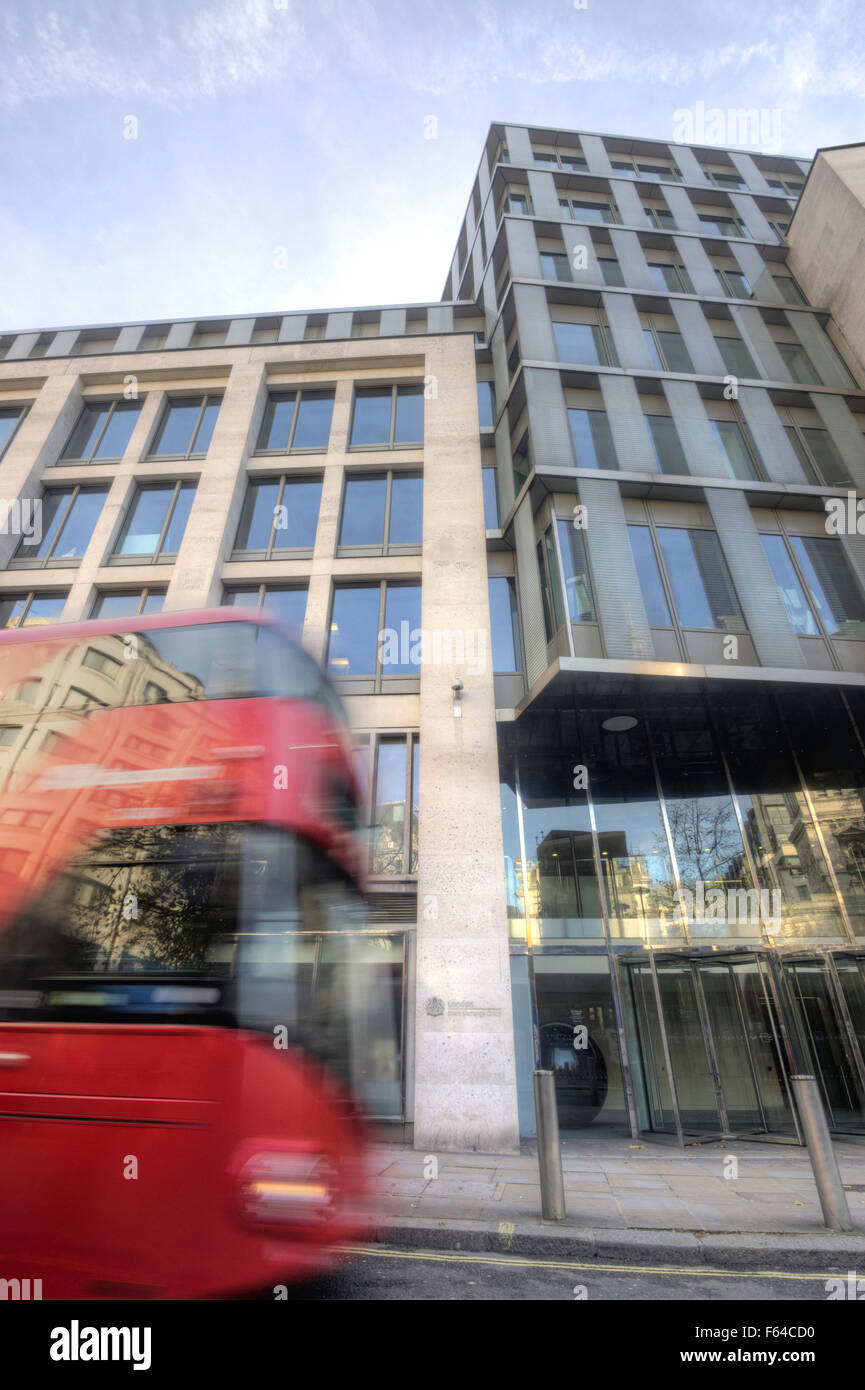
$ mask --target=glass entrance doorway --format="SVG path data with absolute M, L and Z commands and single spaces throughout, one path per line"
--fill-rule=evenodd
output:
M 857 956 L 833 955 L 822 958 L 784 960 L 781 969 L 803 1064 L 817 1078 L 830 1128 L 837 1133 L 865 1134 L 865 1075 L 862 1052 L 865 1045 L 865 959 Z
M 675 1135 L 681 1139 L 732 1136 L 795 1138 L 797 1132 L 790 1101 L 777 1014 L 772 999 L 765 963 L 755 955 L 725 960 L 676 957 L 625 963 L 624 982 L 637 1104 L 641 1127 Z

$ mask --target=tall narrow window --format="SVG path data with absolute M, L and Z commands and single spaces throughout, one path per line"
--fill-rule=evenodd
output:
M 762 534 L 760 538 L 782 601 L 794 630 L 801 635 L 820 635 L 820 630 L 782 535 Z
M 569 408 L 568 415 L 577 467 L 584 468 L 618 469 L 618 464 L 608 418 L 606 411 Z
M 658 534 L 667 576 L 673 595 L 680 623 L 683 628 L 705 628 L 732 631 L 745 631 L 741 611 L 716 533 L 708 530 L 659 527 Z
M 684 475 L 689 471 L 674 420 L 670 416 L 652 413 L 645 416 L 659 472 Z
M 0 410 L 0 456 L 1 458 L 12 439 L 26 413 L 26 407 L 5 407 Z
M 479 422 L 480 428 L 493 428 L 495 421 L 495 399 L 493 383 L 489 381 L 477 381 L 477 387 Z
M 800 344 L 776 341 L 776 346 L 793 380 L 801 384 L 823 384 L 804 348 Z
M 628 525 L 628 534 L 648 621 L 650 626 L 671 627 L 672 622 L 657 558 L 652 541 L 650 527 L 641 525 Z
M 829 537 L 791 537 L 790 543 L 808 587 L 813 604 L 827 633 L 833 635 L 852 637 L 865 637 L 865 598 L 839 541 Z
M 711 419 L 709 423 L 717 442 L 729 476 L 743 480 L 754 480 L 760 477 L 752 452 L 754 441 L 746 440 L 745 433 L 737 421 Z
M 575 528 L 569 520 L 557 519 L 557 533 L 565 584 L 565 591 L 569 616 L 572 622 L 596 622 L 596 615 L 583 532 Z
M 493 672 L 514 672 L 522 669 L 515 581 L 507 577 L 494 577 L 489 579 L 489 595 L 492 643 Z

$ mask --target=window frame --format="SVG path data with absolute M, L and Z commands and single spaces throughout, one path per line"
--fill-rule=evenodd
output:
M 323 492 L 323 474 L 316 475 L 303 472 L 286 471 L 277 475 L 247 475 L 246 488 L 235 534 L 235 542 L 229 556 L 230 561 L 252 561 L 269 562 L 275 559 L 312 559 L 320 518 L 321 494 L 312 545 L 299 547 L 275 547 L 275 540 L 279 530 L 277 526 L 277 511 L 283 503 L 286 485 L 291 482 L 318 482 Z M 244 509 L 252 487 L 262 484 L 272 484 L 277 483 L 277 496 L 274 504 L 267 547 L 247 549 L 238 548 L 236 544 Z
M 335 554 L 337 558 L 353 558 L 367 556 L 418 555 L 422 553 L 423 542 L 411 543 L 397 543 L 389 541 L 393 482 L 395 477 L 424 481 L 423 471 L 415 468 L 392 467 L 368 472 L 358 469 L 344 469 L 336 535 L 337 539 Z M 344 521 L 349 481 L 380 478 L 383 474 L 386 482 L 383 541 L 382 545 L 342 545 L 340 540 Z M 423 508 L 423 493 L 420 507 Z M 421 510 L 421 525 L 423 519 Z
M 684 336 L 679 329 L 658 328 L 654 320 L 655 316 L 651 314 L 640 315 L 640 325 L 643 332 L 650 332 L 652 336 L 661 365 L 661 372 L 673 375 L 693 377 L 699 375 L 695 370 Z M 682 372 L 670 367 L 667 356 L 660 338 L 660 333 L 675 333 L 681 339 L 682 347 L 691 364 L 690 372 Z M 653 364 L 651 368 L 646 370 L 659 371 Z
M 137 594 L 139 599 L 138 606 L 135 614 L 129 616 L 141 616 L 144 612 L 146 603 L 149 597 L 154 596 L 167 597 L 167 590 L 157 586 L 146 585 L 138 589 L 126 591 L 96 589 L 88 617 L 95 620 L 100 617 L 97 609 L 103 598 L 115 596 L 121 593 Z
M 23 422 L 30 410 L 31 401 L 19 407 L 12 404 L 2 406 L 2 411 L 17 412 L 17 418 L 9 435 L 5 442 L 0 449 L 0 461 L 4 458 L 7 451 L 11 446 Z
M 34 601 L 41 599 L 63 599 L 64 606 L 69 596 L 69 589 L 59 592 L 50 590 L 46 591 L 30 589 L 26 591 L 19 591 L 11 590 L 0 593 L 0 602 L 8 602 L 23 601 L 23 608 L 19 620 L 12 625 L 0 626 L 0 631 L 13 631 L 26 626 L 27 615 Z M 52 622 L 60 622 L 62 618 L 58 617 Z
M 818 630 L 818 634 L 826 642 L 833 660 L 837 662 L 837 669 L 844 669 L 833 645 L 834 640 L 858 642 L 865 642 L 865 635 L 859 636 L 842 633 L 830 633 L 825 625 L 817 602 L 801 566 L 798 556 L 791 542 L 795 539 L 804 540 L 833 540 L 841 548 L 839 553 L 843 556 L 854 584 L 858 590 L 865 610 L 865 586 L 858 572 L 844 549 L 839 536 L 817 536 L 789 531 L 782 517 L 776 515 L 779 530 L 771 532 L 760 532 L 759 535 L 780 536 L 784 543 L 795 574 L 805 596 Z M 791 621 L 791 629 L 797 637 L 810 635 L 796 633 Z
M 419 729 L 409 727 L 398 727 L 353 731 L 356 754 L 360 752 L 357 746 L 358 739 L 366 752 L 366 774 L 359 811 L 368 835 L 367 878 L 378 887 L 390 883 L 416 883 L 419 869 L 411 870 L 412 828 L 411 801 L 415 765 L 419 760 Z M 406 740 L 406 777 L 404 806 L 409 809 L 403 820 L 404 830 L 402 853 L 402 872 L 398 874 L 374 874 L 372 867 L 374 848 L 374 814 L 377 803 L 378 783 L 378 751 L 381 741 Z
M 108 400 L 85 399 L 64 447 L 54 466 L 88 466 L 94 463 L 98 465 L 121 462 L 125 454 L 97 457 L 97 451 L 109 427 L 118 406 L 127 406 L 133 403 L 121 398 L 115 398 Z M 90 452 L 86 457 L 70 455 L 66 452 L 88 408 L 94 407 L 99 410 L 107 405 L 109 409 L 105 420 L 95 437 Z M 146 397 L 141 396 L 134 402 L 138 408 L 138 418 L 140 422 L 141 413 Z M 137 421 L 130 435 L 130 441 L 137 425 Z
M 560 210 L 567 210 L 568 220 L 590 226 L 597 225 L 621 225 L 622 220 L 615 200 L 611 192 L 609 195 L 597 194 L 592 190 L 592 198 L 582 194 L 577 198 L 570 194 L 563 195 L 559 190 L 558 195 Z M 581 217 L 575 208 L 583 211 L 587 208 L 607 210 L 611 215 L 609 219 L 605 218 L 595 219 Z
M 575 366 L 584 368 L 605 369 L 619 369 L 619 360 L 612 334 L 608 323 L 599 313 L 596 321 L 591 320 L 584 322 L 577 320 L 556 320 L 550 312 L 550 317 L 557 356 L 556 360 L 564 366 Z M 600 336 L 602 345 L 606 358 L 606 362 L 593 362 L 587 363 L 573 362 L 559 356 L 559 345 L 555 327 L 559 324 L 568 327 L 584 327 L 597 330 Z M 556 306 L 550 305 L 551 310 Z
M 18 554 L 27 537 L 22 536 L 14 553 L 8 562 L 7 569 L 79 568 L 92 541 L 92 535 L 81 556 L 54 557 L 55 550 L 61 539 L 78 497 L 83 494 L 103 494 L 103 509 L 110 490 L 106 484 L 91 484 L 78 482 L 43 488 L 38 500 L 42 502 L 49 493 L 67 494 L 66 504 L 60 513 L 60 520 L 48 550 L 45 556 L 22 556 Z
M 250 605 L 250 611 L 261 614 L 265 612 L 264 603 L 267 591 L 292 592 L 303 592 L 306 597 L 304 620 L 298 632 L 298 641 L 305 625 L 308 607 L 309 587 L 309 579 L 298 582 L 291 581 L 272 583 L 266 581 L 246 583 L 242 581 L 223 581 L 220 607 L 244 607 L 227 601 L 227 595 L 238 593 L 255 593 L 258 600 L 254 608 Z
M 688 525 L 662 523 L 658 526 L 653 515 L 649 510 L 644 520 L 636 521 L 628 520 L 627 526 L 648 526 L 652 545 L 671 620 L 671 627 L 664 626 L 662 630 L 675 632 L 682 657 L 687 653 L 685 633 L 708 633 L 724 636 L 751 636 L 734 581 L 729 569 L 717 529 L 706 524 Z M 659 529 L 686 531 L 706 531 L 715 536 L 732 592 L 739 607 L 742 626 L 737 629 L 686 626 L 680 620 L 674 592 L 667 570 L 663 550 L 657 533 Z M 649 624 L 656 627 L 661 625 Z
M 424 434 L 426 430 L 426 420 L 424 384 L 415 380 L 390 383 L 391 397 L 389 439 L 387 443 L 357 444 L 352 442 L 355 424 L 357 403 L 359 398 L 364 392 L 378 389 L 383 390 L 389 383 L 367 381 L 355 382 L 354 386 L 346 452 L 372 452 L 388 450 L 411 449 L 423 448 L 424 440 L 408 442 L 395 442 L 394 438 L 396 426 L 398 392 L 407 388 L 420 392 L 424 405 Z
M 106 562 L 110 566 L 157 564 L 174 564 L 180 551 L 164 553 L 163 549 L 182 489 L 191 486 L 193 490 L 193 505 L 198 486 L 198 480 L 168 478 L 136 480 L 135 489 L 124 514 L 121 526 Z M 141 493 L 166 488 L 170 483 L 174 486 L 157 544 L 152 552 L 120 554 L 119 549 L 125 538 L 131 523 L 134 508 Z
M 329 449 L 333 420 L 333 409 L 335 402 L 335 388 L 320 388 L 307 385 L 287 388 L 269 387 L 253 457 L 275 457 L 326 453 Z M 315 391 L 329 391 L 331 396 L 331 420 L 326 441 L 323 445 L 307 446 L 295 446 L 293 442 L 295 437 L 300 411 L 301 400 L 304 392 L 311 393 Z M 268 407 L 272 401 L 294 397 L 294 405 L 288 441 L 284 448 L 272 448 L 262 447 L 260 442 Z
M 197 451 L 194 447 L 199 435 L 205 412 L 209 404 L 218 403 L 217 421 L 214 422 L 214 432 L 224 398 L 224 391 L 207 391 L 202 393 L 192 392 L 186 395 L 180 394 L 169 394 L 163 406 L 151 444 L 145 457 L 149 461 L 170 462 L 174 461 L 197 460 L 206 458 L 210 445 L 203 451 Z M 157 451 L 172 409 L 176 405 L 180 406 L 200 398 L 199 412 L 190 435 L 189 447 L 185 453 L 164 454 Z
M 351 683 L 364 688 L 344 693 L 378 694 L 387 693 L 399 682 L 412 682 L 412 688 L 398 693 L 415 693 L 419 688 L 421 663 L 416 671 L 387 675 L 381 661 L 381 634 L 386 630 L 387 588 L 416 588 L 422 591 L 421 573 L 414 575 L 398 575 L 370 579 L 362 578 L 353 580 L 334 575 L 331 580 L 327 622 L 327 641 L 324 655 L 323 668 L 327 678 L 335 683 L 339 689 Z M 375 661 L 375 672 L 339 675 L 330 668 L 331 633 L 337 593 L 341 590 L 371 589 L 379 591 Z

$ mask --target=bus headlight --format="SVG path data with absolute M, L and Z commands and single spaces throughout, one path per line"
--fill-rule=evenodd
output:
M 292 1223 L 317 1226 L 327 1223 L 334 1213 L 338 1186 L 336 1166 L 327 1155 L 314 1153 L 278 1151 L 258 1151 L 245 1161 L 239 1173 L 240 1201 L 246 1219 L 266 1224 Z

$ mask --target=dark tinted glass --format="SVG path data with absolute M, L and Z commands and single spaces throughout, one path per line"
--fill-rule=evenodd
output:
M 384 528 L 387 482 L 385 474 L 372 477 L 349 477 L 346 483 L 342 524 L 339 544 L 346 547 L 360 545 L 381 546 L 384 542 Z

